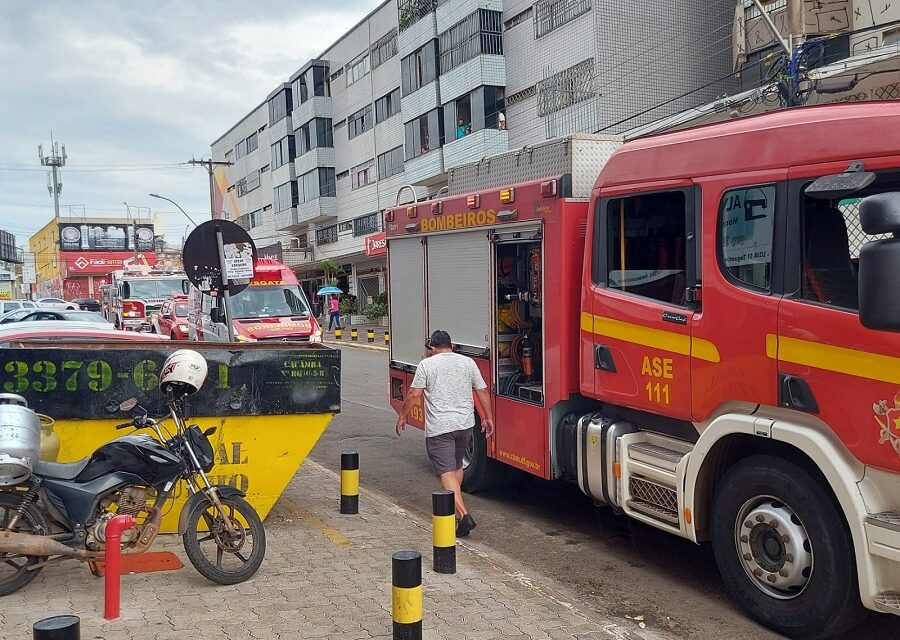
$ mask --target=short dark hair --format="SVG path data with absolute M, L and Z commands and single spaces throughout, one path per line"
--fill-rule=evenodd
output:
M 432 348 L 436 349 L 443 348 L 448 348 L 452 347 L 452 341 L 450 336 L 446 331 L 440 330 L 435 330 L 432 334 L 429 342 Z

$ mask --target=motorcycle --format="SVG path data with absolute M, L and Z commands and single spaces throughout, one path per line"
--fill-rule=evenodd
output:
M 197 425 L 187 426 L 184 419 L 184 398 L 199 389 L 206 377 L 206 361 L 196 352 L 182 349 L 172 354 L 161 369 L 160 387 L 167 399 L 168 417 L 155 419 L 133 399 L 107 405 L 107 411 L 134 412 L 131 421 L 117 425 L 117 429 L 151 430 L 156 437 L 141 432 L 122 436 L 98 448 L 90 458 L 70 463 L 35 462 L 27 480 L 10 486 L 0 486 L 0 596 L 11 594 L 29 584 L 45 566 L 71 558 L 86 562 L 97 576 L 97 563 L 104 560 L 107 524 L 117 515 L 133 515 L 137 524 L 121 535 L 122 554 L 138 554 L 149 550 L 157 536 L 164 509 L 174 498 L 173 491 L 182 480 L 190 495 L 181 512 L 178 527 L 188 559 L 199 573 L 214 583 L 227 585 L 242 582 L 256 574 L 264 559 L 267 539 L 261 520 L 242 492 L 231 486 L 210 484 L 207 474 L 215 463 L 210 437 L 217 428 L 200 429 Z M 5 403 L 28 407 L 23 398 L 6 394 Z M 175 428 L 174 435 L 164 428 L 163 421 L 170 417 Z

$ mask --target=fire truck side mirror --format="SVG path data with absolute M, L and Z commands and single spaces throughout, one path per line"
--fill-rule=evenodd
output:
M 130 283 L 126 281 L 122 283 L 122 297 L 127 299 L 131 297 L 130 284 Z
M 185 295 L 191 294 L 190 293 L 190 282 L 186 279 L 182 281 L 182 290 Z
M 893 234 L 890 238 L 868 242 L 860 251 L 859 262 L 859 311 L 861 324 L 869 329 L 900 332 L 900 298 L 897 294 L 900 289 L 900 193 L 892 192 L 874 195 L 863 199 L 860 204 L 860 220 L 863 230 L 870 235 L 880 235 Z
M 210 311 L 210 318 L 213 323 L 225 323 L 225 313 L 223 308 L 217 307 L 213 307 Z

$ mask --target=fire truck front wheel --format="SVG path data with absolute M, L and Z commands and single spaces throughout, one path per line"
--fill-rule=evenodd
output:
M 865 613 L 860 601 L 852 542 L 838 507 L 827 488 L 802 467 L 782 458 L 768 455 L 754 455 L 734 465 L 719 482 L 712 509 L 712 544 L 717 564 L 728 591 L 746 613 L 761 623 L 791 638 L 825 638 L 840 637 L 861 621 Z

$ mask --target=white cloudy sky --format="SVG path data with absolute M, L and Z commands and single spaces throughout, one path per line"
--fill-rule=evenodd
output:
M 53 202 L 47 190 L 47 176 L 38 159 L 37 144 L 43 142 L 46 151 L 51 133 L 66 144 L 68 163 L 63 171 L 62 212 L 103 216 L 125 215 L 124 201 L 144 214 L 159 211 L 168 238 L 181 238 L 188 222 L 171 204 L 147 196 L 153 191 L 177 201 L 196 220 L 209 218 L 208 176 L 202 168 L 172 166 L 193 158 L 209 157 L 210 144 L 309 59 L 317 56 L 382 0 L 214 0 L 163 0 L 150 3 L 91 0 L 0 0 L 0 186 L 0 228 L 16 234 L 19 245 L 53 217 Z

